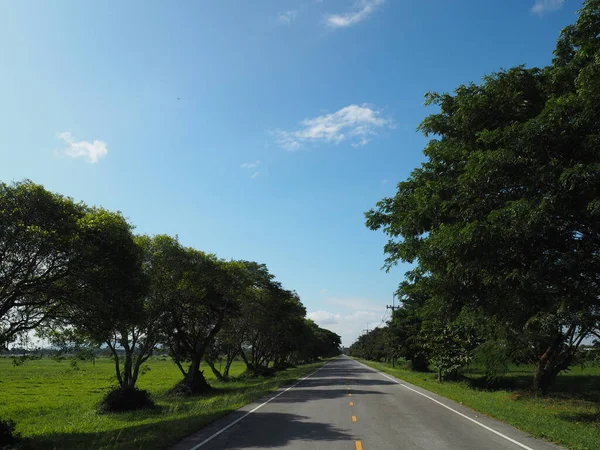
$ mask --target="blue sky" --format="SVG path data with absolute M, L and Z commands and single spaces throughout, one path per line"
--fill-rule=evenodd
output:
M 575 20 L 581 1 L 539 0 L 426 0 L 264 0 L 84 2 L 64 0 L 60 2 L 1 2 L 0 7 L 0 179 L 5 182 L 27 178 L 75 199 L 121 211 L 144 234 L 177 234 L 183 243 L 220 256 L 264 262 L 286 287 L 298 291 L 312 319 L 342 335 L 347 346 L 366 328 L 383 323 L 394 290 L 408 267 L 403 265 L 390 273 L 382 272 L 384 235 L 365 229 L 363 213 L 383 197 L 394 195 L 395 185 L 420 164 L 425 140 L 414 128 L 430 111 L 422 105 L 426 91 L 452 91 L 458 84 L 479 80 L 486 73 L 520 64 L 539 66 L 549 63 L 559 30 Z

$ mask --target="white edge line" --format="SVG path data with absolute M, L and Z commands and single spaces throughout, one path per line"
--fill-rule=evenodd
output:
M 437 400 L 432 397 L 421 392 L 408 386 L 380 371 L 370 367 L 358 361 L 354 360 L 354 361 L 363 366 L 381 375 L 407 389 L 427 398 L 432 401 L 468 420 L 493 433 L 505 439 L 526 450 L 535 450 L 507 436 L 460 412 L 452 408 Z
M 319 371 L 325 367 L 329 363 L 326 363 L 321 367 L 315 370 L 289 387 L 269 399 L 268 400 L 249 411 L 241 417 L 230 423 L 200 443 L 193 447 L 188 450 L 195 450 L 203 446 L 239 422 L 262 407 L 283 394 L 287 392 Z

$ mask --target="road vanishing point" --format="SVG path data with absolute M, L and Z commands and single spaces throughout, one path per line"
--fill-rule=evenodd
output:
M 177 444 L 170 450 L 271 449 L 391 450 L 473 450 L 488 449 L 511 450 L 556 450 L 560 447 L 531 437 L 509 425 L 482 415 L 457 403 L 370 368 L 345 356 L 341 356 L 287 388 L 283 388 L 260 401 L 248 405 L 206 427 Z

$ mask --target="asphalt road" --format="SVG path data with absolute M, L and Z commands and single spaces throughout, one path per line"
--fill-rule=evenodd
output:
M 207 427 L 178 444 L 171 450 L 262 449 L 278 448 L 293 449 L 371 450 L 380 449 L 433 450 L 493 449 L 508 450 L 528 449 L 543 450 L 558 449 L 554 445 L 532 438 L 508 425 L 481 415 L 461 405 L 404 382 L 375 371 L 346 357 L 339 357 L 290 388 L 283 389 L 263 400 L 245 407 Z

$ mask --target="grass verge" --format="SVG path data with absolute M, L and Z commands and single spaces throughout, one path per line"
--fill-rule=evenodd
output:
M 63 449 L 114 450 L 164 449 L 215 420 L 299 378 L 321 366 L 323 363 L 310 364 L 286 370 L 271 378 L 245 378 L 225 383 L 216 382 L 209 369 L 204 371 L 208 381 L 216 390 L 210 395 L 200 398 L 183 398 L 169 395 L 167 391 L 180 380 L 181 374 L 173 363 L 166 359 L 152 358 L 147 365 L 150 369 L 138 382 L 140 388 L 149 390 L 159 408 L 155 411 L 139 411 L 117 414 L 97 414 L 96 406 L 107 389 L 114 384 L 113 362 L 107 359 L 99 359 L 95 366 L 88 362 L 79 363 L 75 369 L 66 362 L 58 362 L 47 359 L 26 362 L 23 366 L 13 368 L 9 359 L 0 357 L 0 417 L 14 420 L 23 439 L 17 448 L 37 450 Z M 235 363 L 231 373 L 234 377 L 244 370 L 243 363 Z
M 467 372 L 468 378 L 456 382 L 446 381 L 439 384 L 434 373 L 416 373 L 402 367 L 393 368 L 388 364 L 353 358 L 371 367 L 458 402 L 485 414 L 510 424 L 536 437 L 542 438 L 574 450 L 593 450 L 600 449 L 600 423 L 593 421 L 597 412 L 600 384 L 600 368 L 574 368 L 569 372 L 558 377 L 553 395 L 541 398 L 531 395 L 526 389 L 533 375 L 531 369 L 523 366 L 509 373 L 506 384 L 512 387 L 496 390 L 486 390 L 473 387 L 473 382 L 481 376 L 475 368 Z

